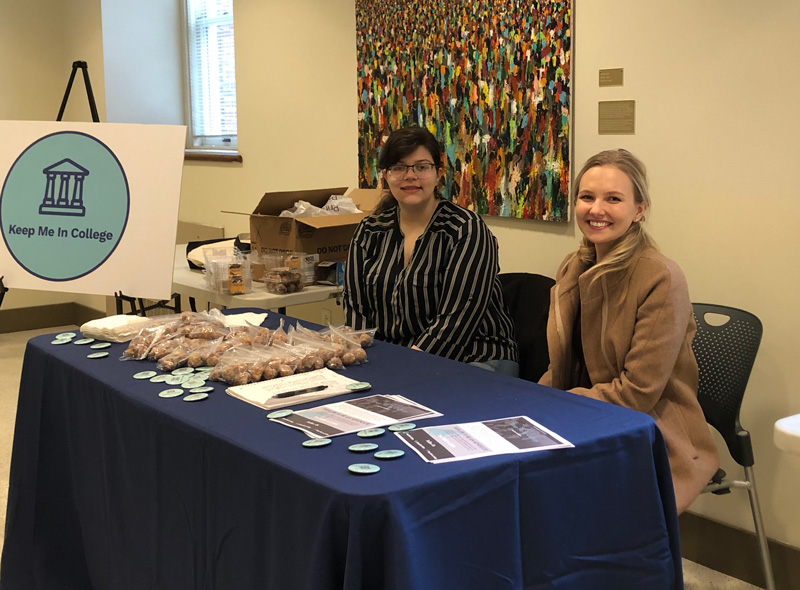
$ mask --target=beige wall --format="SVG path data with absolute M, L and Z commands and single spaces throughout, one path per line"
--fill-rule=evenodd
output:
M 261 2 L 234 2 L 239 149 L 244 159 L 243 164 L 212 164 L 189 162 L 184 168 L 180 220 L 224 225 L 227 236 L 249 231 L 248 217 L 239 215 L 220 214 L 220 210 L 251 212 L 265 191 L 351 186 L 357 183 L 357 156 L 355 40 L 354 0 L 294 0 L 290 2 L 270 0 Z
M 749 309 L 761 317 L 766 331 L 740 420 L 754 435 L 760 489 L 769 537 L 800 547 L 800 512 L 796 511 L 800 472 L 800 457 L 782 454 L 772 444 L 772 423 L 782 416 L 800 413 L 800 397 L 794 393 L 794 355 L 800 347 L 800 272 L 794 257 L 800 244 L 797 230 L 800 212 L 789 203 L 798 191 L 792 172 L 799 159 L 800 118 L 793 99 L 800 94 L 800 71 L 794 62 L 800 53 L 800 5 L 790 0 L 779 0 L 764 8 L 721 0 L 677 0 L 667 5 L 628 0 L 601 2 L 575 1 L 574 135 L 576 164 L 600 149 L 622 146 L 632 150 L 649 165 L 654 203 L 650 228 L 663 250 L 685 269 L 693 300 L 724 303 Z M 226 227 L 226 235 L 249 231 L 246 217 L 219 213 L 223 210 L 249 211 L 264 191 L 354 184 L 357 180 L 354 0 L 314 0 L 246 2 L 235 1 L 239 138 L 244 164 L 187 163 L 184 170 L 180 220 Z M 502 270 L 553 274 L 564 255 L 578 244 L 573 226 L 488 218 L 500 244 Z M 0 48 L 9 52 L 6 33 L 18 38 L 37 62 L 11 72 L 12 80 L 23 80 L 32 67 L 60 81 L 40 92 L 59 95 L 72 56 L 58 64 L 60 54 L 6 25 L 0 20 Z M 597 136 L 597 101 L 630 98 L 637 101 L 637 134 L 633 136 Z M 691 510 L 730 524 L 753 529 L 745 493 L 700 498 Z M 597 88 L 598 68 L 624 67 L 624 88 Z M 0 115 L 11 118 L 26 108 L 25 99 L 7 98 L 7 84 L 0 91 Z M 14 16 L 32 20 L 36 11 L 22 3 L 14 6 Z M 53 23 L 40 34 L 58 39 L 58 24 Z M 722 465 L 733 474 L 740 470 L 727 458 Z M 61 5 L 57 0 L 39 0 L 37 4 Z M 51 117 L 49 109 L 39 108 L 41 118 Z
M 107 122 L 177 125 L 182 125 L 184 121 L 183 80 L 183 42 L 176 32 L 181 30 L 182 12 L 180 1 L 166 2 L 162 0 L 138 0 L 134 2 L 115 0 L 95 0 L 100 3 L 102 12 L 102 46 L 105 86 Z

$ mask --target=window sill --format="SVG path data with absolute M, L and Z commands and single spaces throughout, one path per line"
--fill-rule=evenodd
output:
M 184 161 L 200 161 L 223 162 L 243 162 L 243 158 L 238 152 L 227 150 L 199 150 L 185 149 Z

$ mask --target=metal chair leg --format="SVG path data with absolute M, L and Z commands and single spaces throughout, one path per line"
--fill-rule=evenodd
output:
M 774 590 L 776 589 L 768 547 L 767 538 L 763 522 L 759 499 L 757 493 L 753 467 L 744 467 L 746 479 L 750 482 L 748 490 L 755 528 L 765 579 L 765 586 L 766 590 Z

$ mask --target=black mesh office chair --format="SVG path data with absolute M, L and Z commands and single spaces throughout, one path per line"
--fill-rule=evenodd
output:
M 755 360 L 762 336 L 762 324 L 756 316 L 746 311 L 720 305 L 693 303 L 694 313 L 697 324 L 697 332 L 692 344 L 699 368 L 699 385 L 698 398 L 707 422 L 721 434 L 733 459 L 744 468 L 745 481 L 726 480 L 726 472 L 720 468 L 703 491 L 718 494 L 730 493 L 731 488 L 742 488 L 748 491 L 764 572 L 767 590 L 774 590 L 775 586 L 766 537 L 754 476 L 754 456 L 750 435 L 740 424 L 739 415 L 748 380 Z M 713 325 L 708 321 L 707 314 L 716 314 L 725 322 L 720 325 Z
M 555 282 L 552 278 L 532 273 L 504 273 L 499 276 L 503 291 L 503 298 L 515 326 L 515 336 L 519 351 L 520 378 L 535 382 L 546 372 L 549 364 L 546 330 L 549 310 L 550 290 Z

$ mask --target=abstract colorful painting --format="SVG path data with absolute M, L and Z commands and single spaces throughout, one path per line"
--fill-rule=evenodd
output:
M 362 187 L 379 186 L 378 154 L 381 144 L 392 130 L 411 125 L 425 126 L 437 137 L 445 152 L 443 192 L 445 197 L 481 214 L 555 221 L 568 220 L 571 38 L 569 1 L 475 0 L 421 0 L 413 3 L 399 0 L 356 0 L 359 116 L 359 182 Z

